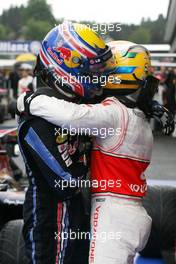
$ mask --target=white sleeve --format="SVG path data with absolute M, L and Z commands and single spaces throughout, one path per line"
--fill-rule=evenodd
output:
M 30 112 L 32 115 L 39 116 L 52 123 L 56 125 L 68 128 L 73 128 L 77 130 L 81 128 L 95 129 L 106 128 L 114 128 L 117 124 L 117 120 L 118 116 L 117 111 L 115 114 L 114 108 L 114 104 L 100 104 L 90 105 L 80 104 L 80 105 L 55 98 L 56 97 L 49 97 L 45 95 L 41 95 L 36 97 L 31 101 L 30 108 Z

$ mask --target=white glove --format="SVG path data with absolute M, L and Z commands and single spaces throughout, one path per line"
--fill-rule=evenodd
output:
M 26 93 L 23 93 L 18 97 L 17 102 L 17 109 L 19 113 L 23 112 L 25 110 L 24 99 L 25 95 L 26 97 Z M 17 114 L 18 116 L 18 113 Z

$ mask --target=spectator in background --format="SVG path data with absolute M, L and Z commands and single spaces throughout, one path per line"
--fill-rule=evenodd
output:
M 154 96 L 154 100 L 158 101 L 161 105 L 165 105 L 166 104 L 166 100 L 164 95 L 165 95 L 166 88 L 165 81 L 167 76 L 166 75 L 166 69 L 165 67 L 161 67 L 161 69 L 159 71 L 155 68 L 153 68 L 153 71 L 152 71 L 156 78 L 160 81 L 159 83 L 158 90 L 155 94 Z M 162 129 L 160 124 L 156 119 L 152 119 L 151 122 L 152 129 L 155 134 L 156 135 L 160 135 L 162 133 Z
M 166 67 L 162 66 L 160 69 L 160 74 L 162 79 L 166 79 L 168 71 Z
M 170 69 L 169 73 L 168 74 L 165 82 L 166 88 L 165 94 L 166 102 L 165 106 L 169 109 L 171 113 L 175 116 L 176 110 L 176 69 Z M 174 137 L 176 137 L 176 129 L 175 129 L 172 135 Z
M 19 79 L 19 75 L 17 71 L 18 70 L 15 70 L 11 72 L 9 76 L 9 86 L 13 91 L 13 97 L 16 98 L 17 98 L 18 84 L 18 82 L 20 78 Z
M 165 91 L 166 103 L 165 105 L 172 114 L 175 115 L 176 107 L 175 92 L 176 94 L 176 77 L 174 72 L 175 71 L 171 69 L 169 72 L 165 81 L 166 89 Z
M 0 88 L 4 88 L 5 84 L 5 78 L 2 70 L 0 70 Z
M 33 84 L 33 77 L 31 75 L 32 70 L 32 66 L 30 64 L 24 63 L 20 66 L 19 71 L 20 69 L 20 74 L 21 78 L 18 82 L 18 96 L 25 92 L 29 91 L 29 90 L 33 89 L 32 86 L 33 88 L 32 82 Z

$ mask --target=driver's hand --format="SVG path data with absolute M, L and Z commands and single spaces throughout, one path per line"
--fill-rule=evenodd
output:
M 27 112 L 29 111 L 28 107 L 30 100 L 31 96 L 32 98 L 33 92 L 27 92 L 22 94 L 18 97 L 17 102 L 17 107 L 16 112 L 17 116 L 20 116 L 23 112 Z
M 156 101 L 153 101 L 152 103 L 152 107 L 153 115 L 152 115 L 155 119 L 159 121 L 159 122 L 162 126 L 163 133 L 166 135 L 168 135 L 172 134 L 175 128 L 174 116 L 173 115 L 168 109 L 161 105 Z

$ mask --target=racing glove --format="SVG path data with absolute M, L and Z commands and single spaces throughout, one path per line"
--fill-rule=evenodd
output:
M 17 100 L 17 104 L 16 113 L 17 116 L 20 116 L 26 113 L 29 114 L 30 114 L 29 108 L 31 100 L 37 95 L 35 94 L 34 93 L 30 91 L 31 92 L 28 92 L 21 94 Z
M 152 117 L 154 118 L 161 124 L 163 133 L 166 135 L 168 135 L 172 134 L 175 128 L 174 116 L 173 115 L 169 110 L 160 104 L 156 101 L 152 101 L 152 107 L 151 105 L 152 111 Z

